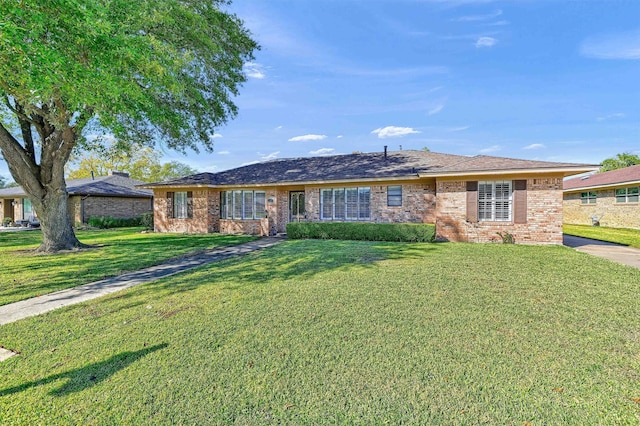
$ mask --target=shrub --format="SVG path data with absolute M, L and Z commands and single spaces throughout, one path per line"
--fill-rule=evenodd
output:
M 154 230 L 154 216 L 153 212 L 146 212 L 148 213 L 143 213 L 140 218 L 141 224 L 141 225 L 145 227 L 146 230 Z
M 88 225 L 95 228 L 107 229 L 114 228 L 126 227 L 141 226 L 141 218 L 124 218 L 102 217 L 93 217 L 88 219 Z
M 390 224 L 370 223 L 344 222 L 292 222 L 287 225 L 287 236 L 292 239 L 330 239 L 353 240 L 382 241 L 407 242 L 433 242 L 435 239 L 435 226 L 431 224 L 397 223 Z

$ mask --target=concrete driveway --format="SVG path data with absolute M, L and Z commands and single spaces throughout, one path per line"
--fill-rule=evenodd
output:
M 633 267 L 640 268 L 640 249 L 613 243 L 606 242 L 585 238 L 567 235 L 563 235 L 563 245 L 571 247 L 579 251 L 610 260 Z

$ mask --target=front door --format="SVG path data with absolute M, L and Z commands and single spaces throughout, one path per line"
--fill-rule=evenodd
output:
M 305 207 L 305 191 L 291 191 L 290 194 L 290 222 L 299 222 L 304 220 L 306 214 Z

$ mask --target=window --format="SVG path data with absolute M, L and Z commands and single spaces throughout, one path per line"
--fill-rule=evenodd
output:
M 23 216 L 22 216 L 24 220 L 34 220 L 35 218 L 31 201 L 27 198 L 24 198 L 23 201 Z
M 480 181 L 478 184 L 478 219 L 481 221 L 511 221 L 512 215 L 512 206 L 513 202 L 512 191 L 512 181 Z
M 246 191 L 239 190 L 235 191 L 221 191 L 221 219 L 258 219 L 266 217 L 266 195 L 264 191 Z
M 628 188 L 624 188 L 616 189 L 615 193 L 616 197 L 616 203 L 637 203 L 639 200 L 639 187 L 630 187 Z
M 581 195 L 581 204 L 596 204 L 597 193 L 595 192 L 582 192 Z
M 387 202 L 388 206 L 402 206 L 402 185 L 396 185 L 392 186 L 387 186 Z
M 173 192 L 173 218 L 184 219 L 190 217 L 188 214 L 188 192 Z
M 370 219 L 370 187 L 361 187 L 359 188 L 340 188 L 322 189 L 320 198 L 321 204 L 320 211 L 322 220 L 346 220 L 353 221 Z

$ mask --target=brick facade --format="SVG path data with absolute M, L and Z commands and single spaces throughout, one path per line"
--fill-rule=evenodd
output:
M 500 222 L 502 221 L 489 222 L 483 221 L 473 222 L 467 221 L 467 180 L 450 180 L 438 181 L 437 185 L 436 208 L 436 230 L 438 238 L 450 241 L 482 242 L 501 241 L 501 237 L 497 233 L 509 233 L 513 235 L 516 243 L 541 244 L 562 244 L 562 177 L 531 178 L 527 179 L 527 189 L 526 200 L 527 204 L 526 223 Z M 501 177 L 496 180 L 509 180 L 513 177 Z
M 72 223 L 87 223 L 90 218 L 95 217 L 130 218 L 138 217 L 145 213 L 152 211 L 152 200 L 149 198 L 115 197 L 89 196 L 70 196 L 68 202 L 68 210 Z
M 429 180 L 397 182 L 363 182 L 356 185 L 311 185 L 295 187 L 275 187 L 259 188 L 266 192 L 266 218 L 251 220 L 220 219 L 220 189 L 193 189 L 193 219 L 171 219 L 167 217 L 167 190 L 155 189 L 154 207 L 156 232 L 196 232 L 246 233 L 257 235 L 272 235 L 286 231 L 286 225 L 290 219 L 290 191 L 305 191 L 306 221 L 320 221 L 320 192 L 322 188 L 370 187 L 371 222 L 388 223 L 436 223 L 438 238 L 452 241 L 488 242 L 501 240 L 497 232 L 510 232 L 518 243 L 562 244 L 562 176 L 557 176 L 527 177 L 526 209 L 526 223 L 500 222 L 468 222 L 466 208 L 466 180 Z M 389 185 L 402 185 L 402 206 L 387 206 L 387 191 Z M 521 177 L 506 176 L 492 179 L 524 179 Z
M 608 189 L 591 190 L 587 189 L 576 192 L 565 193 L 564 198 L 564 222 L 569 224 L 592 225 L 592 217 L 597 217 L 601 226 L 640 229 L 640 203 L 617 203 L 615 196 L 615 188 L 606 188 Z M 597 192 L 596 204 L 581 204 L 581 193 L 586 191 Z M 622 188 L 626 186 L 619 186 L 616 188 Z

